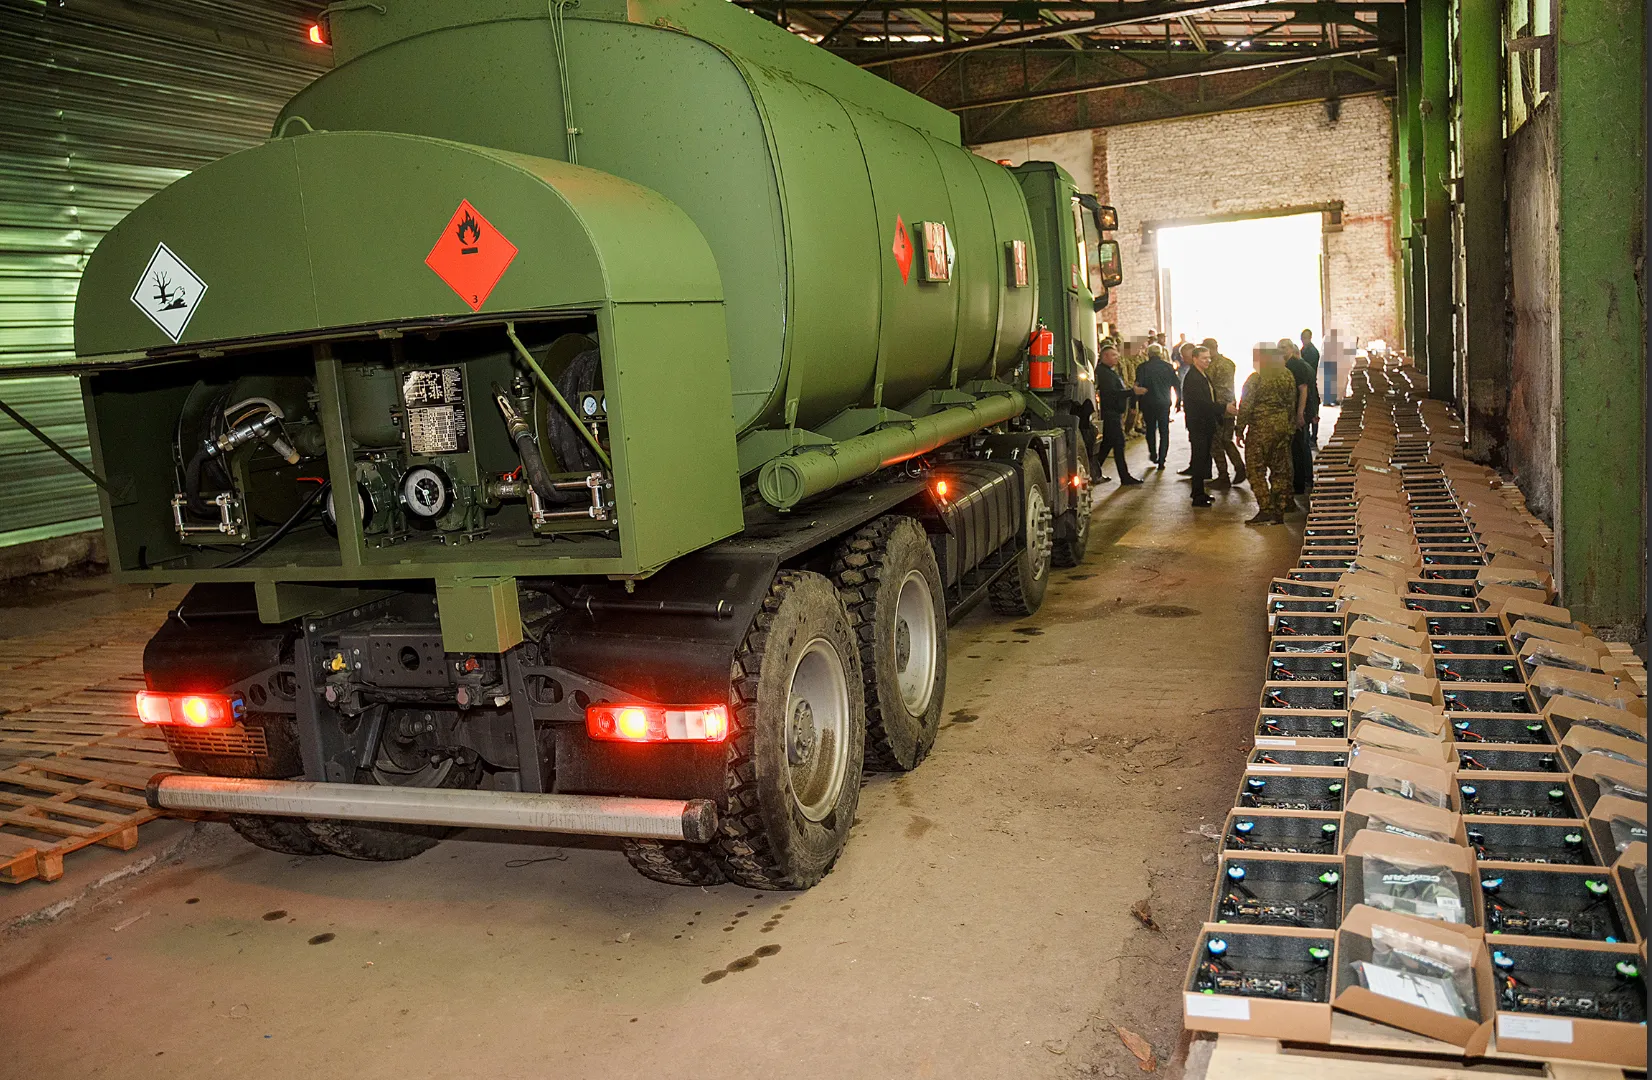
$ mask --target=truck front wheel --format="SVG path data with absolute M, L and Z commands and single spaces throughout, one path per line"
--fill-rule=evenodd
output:
M 1055 521 L 1055 541 L 1052 554 L 1052 565 L 1065 568 L 1081 565 L 1087 551 L 1093 505 L 1093 490 L 1087 454 L 1081 447 L 1078 452 L 1074 477 L 1068 481 L 1072 489 L 1069 494 L 1072 508 Z
M 915 518 L 890 514 L 865 525 L 837 550 L 831 569 L 853 623 L 865 681 L 866 733 L 865 766 L 872 771 L 908 771 L 917 767 L 932 749 L 938 729 L 945 686 L 947 625 L 940 573 L 927 533 Z
M 781 571 L 776 578 L 737 655 L 731 674 L 735 712 L 727 749 L 727 806 L 714 848 L 729 880 L 756 889 L 806 889 L 820 881 L 834 864 L 846 844 L 859 798 L 866 724 L 860 656 L 841 597 L 830 580 L 813 572 Z

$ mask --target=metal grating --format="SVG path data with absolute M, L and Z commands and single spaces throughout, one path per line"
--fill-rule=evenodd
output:
M 257 758 L 268 757 L 268 750 L 265 729 L 260 726 L 249 728 L 239 725 L 230 728 L 212 729 L 194 729 L 169 726 L 163 729 L 168 746 L 174 753 L 185 753 Z
M 81 270 L 103 233 L 146 197 L 202 164 L 262 140 L 281 105 L 331 64 L 327 51 L 305 45 L 305 32 L 322 5 L 308 0 L 68 0 L 63 6 L 31 0 L 0 0 L 0 368 L 50 369 L 73 358 L 73 301 Z M 101 521 L 94 487 L 8 419 L 0 418 L 0 472 L 10 481 L 0 493 L 0 547 L 98 528 Z M 0 397 L 89 464 L 90 458 L 78 383 L 70 377 L 0 379 Z

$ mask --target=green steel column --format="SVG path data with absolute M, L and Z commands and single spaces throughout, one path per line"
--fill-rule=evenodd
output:
M 1505 350 L 1506 298 L 1505 238 L 1506 234 L 1502 87 L 1505 64 L 1502 43 L 1502 0 L 1458 0 L 1460 75 L 1459 156 L 1463 172 L 1462 240 L 1465 251 L 1465 338 L 1463 353 L 1466 365 L 1467 421 L 1470 452 L 1479 461 L 1493 460 L 1505 440 L 1509 374 Z
M 1428 312 L 1426 288 L 1426 263 L 1423 233 L 1425 225 L 1423 179 L 1423 126 L 1421 112 L 1422 60 L 1423 56 L 1422 37 L 1421 0 L 1408 0 L 1405 12 L 1404 92 L 1407 157 L 1405 164 L 1409 205 L 1406 213 L 1412 227 L 1406 247 L 1406 295 L 1409 314 L 1407 348 L 1419 371 L 1425 374 L 1428 370 L 1427 341 Z
M 1420 103 L 1419 110 L 1422 127 L 1424 227 L 1427 320 L 1426 349 L 1430 397 L 1450 401 L 1456 397 L 1453 348 L 1451 219 L 1449 199 L 1450 169 L 1448 157 L 1449 99 L 1449 51 L 1448 20 L 1450 0 L 1411 0 L 1418 8 L 1422 41 Z
M 1637 261 L 1643 256 L 1645 179 L 1645 13 L 1642 0 L 1556 0 L 1556 164 L 1558 215 L 1560 385 L 1556 517 L 1557 567 L 1563 598 L 1578 617 L 1617 637 L 1638 636 L 1645 609 L 1644 561 L 1647 539 L 1645 497 L 1645 306 L 1636 279 Z

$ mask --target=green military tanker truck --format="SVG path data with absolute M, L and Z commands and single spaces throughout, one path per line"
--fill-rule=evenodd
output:
M 155 778 L 149 797 L 157 807 L 223 812 L 251 842 L 282 852 L 393 860 L 416 855 L 459 826 L 614 835 L 639 871 L 664 882 L 806 889 L 828 871 L 846 843 L 864 770 L 911 770 L 933 745 L 945 689 L 947 624 L 983 598 L 1005 616 L 1037 611 L 1050 569 L 1083 557 L 1091 508 L 1086 450 L 1099 296 L 1119 275 L 1106 209 L 1051 163 L 1006 168 L 962 149 L 955 117 L 721 0 L 376 0 L 329 8 L 335 68 L 288 103 L 268 141 L 188 175 L 137 208 L 103 239 L 85 270 L 76 308 L 76 346 L 113 565 L 126 581 L 193 584 L 147 648 L 140 718 L 159 727 L 187 773 Z

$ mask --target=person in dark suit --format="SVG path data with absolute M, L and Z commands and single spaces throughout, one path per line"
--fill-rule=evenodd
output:
M 1109 453 L 1114 455 L 1121 487 L 1142 484 L 1142 480 L 1131 475 L 1126 462 L 1126 443 L 1123 425 L 1125 412 L 1136 396 L 1134 388 L 1126 385 L 1118 372 L 1119 352 L 1111 343 L 1102 346 L 1100 353 L 1101 364 L 1096 371 L 1096 388 L 1103 425 L 1099 453 L 1093 465 L 1099 471 Z
M 1206 493 L 1205 482 L 1210 479 L 1213 444 L 1222 415 L 1222 409 L 1217 403 L 1216 395 L 1208 376 L 1211 360 L 1210 350 L 1202 345 L 1189 349 L 1191 362 L 1182 386 L 1182 402 L 1192 450 L 1192 506 L 1208 507 L 1215 501 Z

